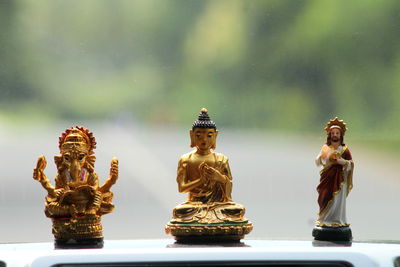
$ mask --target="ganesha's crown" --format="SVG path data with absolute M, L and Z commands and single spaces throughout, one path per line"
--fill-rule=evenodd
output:
M 86 128 L 82 126 L 73 126 L 65 131 L 59 138 L 59 148 L 61 152 L 68 150 L 72 148 L 76 149 L 92 154 L 94 153 L 93 150 L 96 146 L 96 142 L 92 132 L 91 132 Z

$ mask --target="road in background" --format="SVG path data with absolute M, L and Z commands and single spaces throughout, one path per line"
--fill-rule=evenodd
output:
M 254 223 L 254 229 L 248 238 L 285 239 L 311 239 L 311 233 L 318 209 L 316 187 L 319 180 L 319 170 L 314 163 L 314 159 L 324 141 L 323 132 L 319 140 L 312 140 L 308 137 L 271 134 L 249 130 L 238 130 L 220 129 L 216 150 L 229 157 L 234 182 L 233 199 L 246 207 L 246 217 Z M 116 208 L 114 213 L 102 216 L 105 239 L 123 239 L 168 238 L 165 234 L 163 228 L 170 218 L 174 206 L 186 200 L 187 195 L 178 193 L 176 181 L 176 170 L 179 157 L 190 150 L 188 130 L 180 128 L 152 128 L 139 125 L 121 123 L 111 124 L 85 124 L 93 131 L 97 141 L 95 169 L 102 182 L 108 177 L 110 160 L 114 156 L 119 157 L 120 177 L 112 189 Z M 51 221 L 43 214 L 45 191 L 38 182 L 32 179 L 32 171 L 36 164 L 37 156 L 45 155 L 48 162 L 45 172 L 50 180 L 54 183 L 55 169 L 53 157 L 58 154 L 58 136 L 67 128 L 61 125 L 47 126 L 6 127 L 2 125 L 0 133 L 0 167 L 1 173 L 0 200 L 1 223 L 0 232 L 0 242 L 17 242 L 50 241 L 54 239 L 51 233 Z M 375 239 L 386 240 L 400 240 L 400 215 L 397 211 L 400 200 L 400 181 L 397 166 L 398 158 L 393 158 L 381 152 L 377 152 L 354 146 L 349 141 L 348 145 L 355 161 L 354 188 L 348 198 L 348 219 L 351 224 L 355 240 Z

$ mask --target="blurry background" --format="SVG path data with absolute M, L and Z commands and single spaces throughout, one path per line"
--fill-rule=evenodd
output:
M 83 1 L 0 1 L 0 242 L 49 241 L 53 239 L 50 220 L 43 215 L 45 191 L 31 176 L 37 157 L 43 154 L 48 159 L 47 175 L 52 181 L 56 173 L 52 157 L 58 154 L 58 136 L 71 125 L 84 125 L 93 131 L 98 143 L 96 169 L 102 181 L 107 178 L 111 156 L 117 156 L 120 161 L 120 179 L 113 188 L 115 212 L 103 217 L 105 239 L 167 238 L 162 229 L 170 218 L 173 207 L 186 199 L 186 195 L 178 193 L 175 179 L 177 163 L 181 154 L 190 151 L 188 131 L 202 107 L 207 107 L 220 132 L 216 150 L 229 156 L 234 180 L 233 199 L 247 207 L 247 216 L 254 224 L 254 230 L 247 238 L 290 239 L 311 239 L 311 232 L 318 209 L 316 187 L 319 180 L 318 170 L 313 162 L 325 140 L 324 126 L 329 119 L 338 116 L 346 120 L 349 129 L 345 138 L 355 161 L 354 188 L 348 198 L 348 217 L 356 240 L 375 239 L 400 240 L 400 212 L 400 180 L 398 168 L 400 140 L 400 2 L 396 0 L 380 2 L 370 0 L 344 1 L 272 1 L 219 0 L 213 1 L 122 1 L 87 0 Z

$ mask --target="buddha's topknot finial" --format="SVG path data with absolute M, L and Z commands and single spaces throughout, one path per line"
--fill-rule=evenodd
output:
M 210 118 L 208 114 L 208 110 L 206 108 L 202 108 L 198 117 L 198 120 L 197 120 L 193 123 L 192 127 L 193 131 L 195 128 L 205 128 L 216 129 L 216 124 Z

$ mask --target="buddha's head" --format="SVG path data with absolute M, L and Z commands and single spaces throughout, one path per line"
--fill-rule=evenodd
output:
M 67 177 L 67 183 L 71 185 L 78 185 L 83 183 L 89 171 L 93 170 L 94 159 L 95 159 L 93 150 L 97 144 L 92 133 L 87 128 L 79 126 L 75 126 L 66 130 L 59 139 L 59 145 L 61 156 L 56 157 L 56 162 L 60 170 L 64 172 Z
M 199 115 L 197 120 L 193 123 L 192 128 L 190 131 L 191 147 L 196 147 L 198 150 L 203 151 L 216 148 L 216 140 L 218 133 L 215 122 L 211 121 L 208 113 L 208 109 L 202 108 Z

